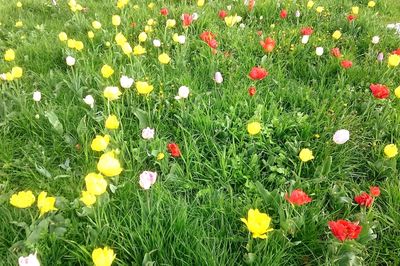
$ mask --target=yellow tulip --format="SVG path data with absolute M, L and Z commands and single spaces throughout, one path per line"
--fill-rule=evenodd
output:
M 127 42 L 127 40 L 125 36 L 121 33 L 117 33 L 115 37 L 115 40 L 118 45 L 121 46 Z
M 368 3 L 368 7 L 372 8 L 375 7 L 376 3 L 375 1 L 369 1 Z
M 97 196 L 101 195 L 106 192 L 106 191 L 108 184 L 107 182 L 101 174 L 93 173 L 93 172 L 86 175 L 85 179 L 85 183 L 87 191 L 91 194 Z
M 136 88 L 139 94 L 143 94 L 146 95 L 150 93 L 153 89 L 153 86 L 149 84 L 146 82 L 140 81 L 135 82 Z
M 352 9 L 352 14 L 357 15 L 359 14 L 359 7 L 357 6 L 353 6 Z
M 129 56 L 132 52 L 133 51 L 132 48 L 128 42 L 125 42 L 121 47 L 124 53 L 125 54 Z
M 96 135 L 95 140 L 94 138 L 91 144 L 91 149 L 95 151 L 104 151 L 107 147 L 110 141 L 110 136 L 108 135 L 103 136 L 99 135 Z
M 171 59 L 168 55 L 169 54 L 163 53 L 159 55 L 158 59 L 161 64 L 167 64 L 169 63 Z
M 21 21 L 17 21 L 15 25 L 15 27 L 20 28 L 23 26 L 23 22 Z
M 12 195 L 10 198 L 10 204 L 18 208 L 27 208 L 31 206 L 32 206 L 36 199 L 32 192 L 33 191 L 27 190 L 29 191 L 21 191 L 17 193 Z
M 176 26 L 176 20 L 172 19 L 168 19 L 166 22 L 166 27 L 168 28 L 172 28 Z
M 98 21 L 93 21 L 92 23 L 92 27 L 97 30 L 100 29 L 101 29 L 102 26 L 100 22 Z
M 95 203 L 96 201 L 96 196 L 87 191 L 82 191 L 82 197 L 81 195 L 80 201 L 82 201 L 85 205 L 89 207 Z
M 337 40 L 341 38 L 342 34 L 341 33 L 339 30 L 336 30 L 332 35 L 333 39 Z
M 391 158 L 395 157 L 398 153 L 398 149 L 396 145 L 394 144 L 389 144 L 384 147 L 384 155 L 385 153 L 386 157 Z
M 400 56 L 396 54 L 391 54 L 388 58 L 388 66 L 393 67 L 397 67 L 400 63 Z
M 205 2 L 205 0 L 198 0 L 197 3 L 198 8 L 199 7 L 203 7 Z
M 136 45 L 133 49 L 133 54 L 136 55 L 142 55 L 146 53 L 146 49 L 140 45 Z
M 251 209 L 248 211 L 248 215 L 247 219 L 241 217 L 241 221 L 246 224 L 246 225 L 248 229 L 252 234 L 253 238 L 257 238 L 266 239 L 267 237 L 267 233 L 274 230 L 270 226 L 271 222 L 271 218 L 265 213 L 261 213 L 258 209 Z
M 4 58 L 5 61 L 11 61 L 15 60 L 15 51 L 13 49 L 9 49 L 5 51 Z
M 121 94 L 122 94 L 118 87 L 106 87 L 103 92 L 103 96 L 109 100 L 111 101 L 114 100 L 118 99 Z
M 76 41 L 75 44 L 75 49 L 79 51 L 83 49 L 84 47 L 84 45 L 82 41 Z
M 395 91 L 395 96 L 398 98 L 400 98 L 400 86 L 396 88 Z
M 88 31 L 88 37 L 89 39 L 93 39 L 94 38 L 94 34 L 93 31 Z
M 147 36 L 146 32 L 141 32 L 138 37 L 140 43 L 141 42 L 145 42 L 147 40 Z
M 318 13 L 322 13 L 324 9 L 324 7 L 320 6 L 319 5 L 316 9 L 317 14 Z
M 104 175 L 110 177 L 118 175 L 122 172 L 123 168 L 122 170 L 119 160 L 115 157 L 115 155 L 113 151 L 105 153 L 100 157 L 100 158 L 97 165 L 97 169 Z
M 104 78 L 109 78 L 112 74 L 113 76 L 114 71 L 111 66 L 110 66 L 106 64 L 107 65 L 103 65 L 103 67 L 101 69 L 101 73 Z
M 259 133 L 260 133 L 261 129 L 261 124 L 258 122 L 252 122 L 247 125 L 247 130 L 250 135 L 255 135 Z
M 64 32 L 60 32 L 58 36 L 59 40 L 63 42 L 67 41 L 68 39 L 68 37 L 66 33 Z
M 47 192 L 42 191 L 39 195 L 38 197 L 37 206 L 40 211 L 40 216 L 41 216 L 48 212 L 57 210 L 54 205 L 55 205 L 56 199 L 55 197 L 47 197 Z
M 302 162 L 307 162 L 314 159 L 314 157 L 312 151 L 309 149 L 305 148 L 301 150 L 299 154 L 299 157 Z
M 96 248 L 92 253 L 92 259 L 95 266 L 110 266 L 116 257 L 116 256 L 113 250 L 107 247 L 103 247 L 105 248 Z
M 119 123 L 118 119 L 115 115 L 111 115 L 106 119 L 105 126 L 108 129 L 118 129 L 119 127 Z
M 17 79 L 22 77 L 23 73 L 23 69 L 20 67 L 16 66 L 12 68 L 11 73 L 14 79 Z
M 113 15 L 112 18 L 112 24 L 115 26 L 119 26 L 121 23 L 121 17 L 118 15 Z
M 308 1 L 307 4 L 307 8 L 310 9 L 314 6 L 315 2 L 314 4 L 314 1 Z
M 74 49 L 76 46 L 76 40 L 72 39 L 68 39 L 67 44 L 68 48 Z

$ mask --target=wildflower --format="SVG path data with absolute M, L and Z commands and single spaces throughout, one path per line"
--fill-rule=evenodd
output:
M 82 191 L 82 194 L 80 200 L 81 201 L 87 206 L 89 207 L 93 205 L 96 201 L 96 196 L 87 191 Z
M 108 129 L 118 129 L 119 127 L 119 123 L 118 118 L 114 115 L 109 115 L 107 119 L 106 118 L 105 127 Z
M 371 186 L 370 189 L 370 194 L 374 197 L 379 197 L 380 195 L 380 188 L 377 186 Z
M 381 51 L 377 56 L 377 58 L 378 62 L 382 62 L 384 58 L 384 55 Z
M 125 54 L 129 56 L 131 56 L 129 55 L 133 52 L 132 48 L 128 42 L 125 42 L 121 47 L 124 53 Z
M 103 96 L 109 100 L 110 101 L 115 100 L 120 98 L 118 97 L 122 94 L 118 87 L 106 87 L 103 92 Z
M 117 33 L 115 37 L 115 40 L 118 45 L 121 46 L 125 43 L 127 42 L 127 40 L 125 36 L 121 33 Z
M 115 26 L 119 26 L 121 23 L 121 17 L 118 15 L 113 15 L 112 18 L 112 24 Z
M 153 42 L 153 46 L 158 48 L 159 47 L 161 46 L 161 41 L 157 39 L 154 39 Z
M 104 175 L 110 177 L 118 175 L 122 172 L 123 168 L 122 170 L 119 160 L 115 158 L 115 154 L 112 150 L 111 152 L 107 152 L 102 155 L 99 160 L 97 165 L 97 169 Z
M 259 133 L 260 133 L 261 129 L 261 124 L 258 122 L 252 122 L 247 125 L 247 130 L 250 135 L 255 135 Z
M 296 18 L 299 18 L 301 15 L 300 11 L 298 10 L 296 10 L 295 15 Z
M 322 47 L 317 47 L 316 50 L 316 55 L 318 56 L 322 56 L 324 52 L 324 48 Z
M 214 77 L 214 79 L 217 84 L 221 84 L 223 82 L 223 78 L 221 72 L 215 72 Z
M 368 193 L 364 192 L 363 193 L 359 195 L 354 197 L 355 202 L 361 206 L 370 207 L 373 202 L 373 199 Z
M 272 52 L 275 46 L 275 42 L 272 38 L 268 37 L 263 41 L 260 41 L 260 45 L 263 47 L 264 51 L 268 53 Z
M 287 18 L 288 14 L 287 10 L 284 9 L 280 11 L 280 18 L 284 19 Z
M 22 77 L 23 73 L 23 69 L 20 67 L 16 66 L 11 69 L 11 74 L 13 78 L 13 79 L 17 79 Z
M 76 60 L 75 58 L 71 56 L 67 56 L 66 59 L 66 64 L 69 66 L 74 66 L 76 61 Z
M 341 33 L 339 30 L 336 30 L 332 35 L 333 39 L 337 40 L 341 38 L 342 34 Z
M 380 99 L 384 99 L 389 97 L 389 93 L 390 93 L 388 88 L 384 85 L 380 84 L 371 84 L 370 87 L 370 89 L 374 97 Z
M 41 92 L 39 91 L 35 91 L 33 94 L 33 100 L 37 102 L 39 102 L 41 99 Z
M 19 266 L 40 266 L 40 263 L 37 257 L 36 253 L 34 254 L 30 254 L 26 257 L 21 256 L 20 258 L 19 256 L 18 262 Z
M 94 35 L 93 31 L 88 31 L 87 35 L 88 33 L 88 38 L 91 39 L 93 39 L 95 35 Z
M 308 1 L 307 4 L 307 8 L 310 9 L 314 6 L 314 1 Z
M 160 151 L 157 155 L 156 159 L 159 160 L 160 160 L 164 159 L 165 155 L 165 154 L 161 152 Z
M 100 136 L 102 135 L 96 135 L 95 140 L 94 138 L 91 144 L 91 149 L 95 151 L 102 151 L 106 149 L 110 141 L 110 136 L 108 135 Z
M 373 36 L 371 42 L 374 44 L 378 44 L 380 40 L 380 37 L 378 36 Z
M 27 190 L 29 191 L 21 191 L 17 193 L 12 195 L 10 198 L 10 204 L 18 208 L 27 208 L 31 206 L 32 206 L 36 199 L 32 192 L 33 191 Z
M 357 15 L 359 14 L 359 7 L 357 6 L 353 6 L 351 10 L 352 10 L 352 14 Z
M 234 25 L 242 20 L 242 17 L 238 16 L 236 14 L 233 16 L 226 16 L 224 19 L 225 22 L 228 27 L 233 27 Z
M 183 99 L 189 98 L 188 97 L 190 93 L 190 89 L 186 86 L 181 86 L 178 90 L 178 95 L 176 96 L 175 97 L 176 100 Z
M 357 18 L 354 14 L 349 14 L 347 17 L 348 21 L 351 22 Z
M 169 10 L 165 7 L 161 9 L 160 12 L 161 15 L 166 16 L 169 14 Z
M 85 179 L 85 183 L 88 194 L 89 193 L 96 196 L 103 195 L 101 194 L 105 193 L 108 185 L 107 182 L 101 174 L 98 174 L 93 172 L 86 175 Z
M 93 250 L 92 255 L 92 259 L 95 266 L 111 266 L 112 263 L 116 257 L 116 256 L 113 250 L 107 247 L 103 247 L 105 248 L 97 248 Z
M 94 107 L 95 100 L 94 99 L 92 95 L 86 95 L 84 99 L 83 97 L 83 101 L 92 108 Z
M 140 45 L 136 45 L 133 49 L 133 54 L 136 55 L 142 55 L 146 53 L 146 49 Z
M 182 23 L 184 28 L 189 27 L 193 20 L 193 18 L 191 14 L 186 14 L 186 13 L 182 15 Z
M 318 13 L 322 13 L 324 9 L 324 7 L 320 6 L 319 5 L 316 9 L 317 14 Z
M 218 16 L 222 19 L 223 19 L 228 15 L 226 11 L 225 10 L 221 10 L 218 12 Z
M 396 145 L 394 144 L 389 144 L 384 147 L 384 153 L 386 157 L 391 158 L 395 157 L 398 153 L 398 149 Z
M 256 92 L 256 88 L 254 87 L 249 87 L 248 92 L 250 96 L 254 96 Z
M 153 92 L 153 86 L 147 83 L 147 82 L 142 81 L 138 81 L 134 84 L 136 84 L 136 88 L 138 93 L 141 94 L 145 95 L 149 94 L 152 90 Z
M 146 190 L 150 188 L 156 181 L 157 177 L 157 172 L 145 171 L 141 173 L 139 179 L 139 183 L 142 188 Z
M 257 238 L 266 239 L 267 237 L 267 233 L 273 230 L 274 229 L 270 227 L 271 222 L 271 218 L 265 213 L 261 213 L 258 209 L 249 209 L 248 213 L 247 218 L 241 218 L 241 221 L 246 224 L 246 225 L 248 229 L 252 234 L 253 238 Z
M 147 40 L 147 36 L 148 37 L 146 32 L 141 32 L 138 37 L 139 42 L 144 42 Z
M 120 84 L 122 88 L 127 89 L 131 88 L 132 84 L 133 86 L 134 80 L 134 79 L 123 75 L 120 79 Z
M 114 71 L 111 66 L 110 66 L 106 64 L 107 65 L 103 65 L 103 67 L 101 69 L 101 73 L 104 78 L 109 78 L 114 72 Z
M 342 242 L 347 239 L 357 239 L 362 229 L 362 226 L 359 226 L 358 223 L 354 223 L 344 220 L 339 220 L 335 221 L 329 221 L 328 224 L 331 231 L 336 238 Z
M 300 151 L 299 156 L 300 160 L 303 162 L 307 162 L 314 159 L 314 158 L 313 154 L 311 150 L 306 148 L 304 148 Z
M 176 20 L 172 19 L 168 19 L 166 22 L 166 26 L 167 28 L 171 28 L 175 27 L 176 23 Z
M 339 48 L 332 48 L 331 51 L 331 55 L 337 58 L 340 58 L 342 56 Z
M 64 32 L 60 32 L 58 35 L 59 40 L 63 42 L 67 41 L 68 39 L 68 37 L 66 33 Z
M 309 39 L 313 32 L 313 29 L 310 27 L 304 27 L 306 28 L 302 28 L 300 32 L 302 36 L 301 42 L 304 44 L 308 43 Z
M 198 0 L 197 3 L 198 8 L 199 7 L 203 7 L 205 2 L 205 0 Z
M 169 63 L 171 59 L 168 55 L 169 54 L 163 53 L 159 55 L 158 59 L 161 64 L 167 64 Z
M 172 157 L 179 157 L 181 156 L 181 152 L 178 145 L 175 143 L 169 143 L 167 146 L 167 148 L 170 153 Z
M 264 68 L 260 67 L 253 67 L 250 72 L 249 75 L 249 77 L 253 80 L 261 80 L 265 78 L 269 74 Z
M 285 199 L 288 200 L 291 204 L 295 205 L 300 206 L 308 203 L 312 201 L 312 200 L 306 193 L 299 189 L 296 189 L 291 192 L 290 197 L 286 192 Z
M 142 134 L 141 134 L 143 139 L 150 140 L 148 139 L 153 139 L 154 137 L 155 130 L 151 128 L 147 127 L 142 130 Z
M 395 54 L 391 54 L 390 56 L 389 54 L 388 61 L 388 66 L 393 67 L 397 67 L 400 63 L 400 55 Z
M 368 7 L 372 8 L 375 7 L 376 4 L 375 1 L 369 1 L 368 3 Z
M 395 96 L 398 98 L 400 98 L 400 86 L 396 88 L 395 91 Z
M 84 45 L 82 41 L 76 41 L 75 44 L 75 49 L 79 51 L 81 51 L 84 47 Z
M 92 27 L 97 30 L 100 29 L 101 29 L 102 26 L 100 22 L 98 21 L 93 21 L 92 23 Z
M 346 69 L 351 68 L 353 64 L 352 61 L 348 60 L 344 60 L 341 62 L 341 66 Z
M 342 144 L 346 143 L 349 139 L 350 138 L 350 134 L 348 130 L 344 129 L 339 129 L 341 130 L 337 130 L 333 136 L 333 141 L 337 144 Z
M 13 61 L 15 58 L 15 53 L 13 49 L 9 49 L 5 51 L 4 58 L 5 61 Z
M 39 195 L 38 198 L 37 204 L 38 208 L 40 211 L 40 216 L 41 216 L 46 213 L 52 211 L 57 210 L 54 205 L 55 205 L 56 199 L 55 197 L 47 197 L 47 192 L 42 191 Z
M 23 26 L 23 22 L 22 21 L 18 21 L 15 23 L 15 27 L 20 28 Z

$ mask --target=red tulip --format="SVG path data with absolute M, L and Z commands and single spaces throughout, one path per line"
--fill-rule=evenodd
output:
M 357 203 L 361 206 L 370 207 L 373 202 L 373 199 L 368 193 L 364 192 L 363 193 L 359 195 L 354 198 L 356 202 Z
M 250 11 L 254 10 L 253 9 L 255 4 L 255 0 L 249 0 L 248 9 Z
M 171 156 L 176 157 L 180 157 L 181 155 L 181 153 L 178 145 L 174 143 L 169 143 L 167 146 L 169 153 L 170 151 Z
M 273 50 L 275 46 L 275 42 L 272 38 L 268 37 L 263 41 L 260 41 L 261 46 L 263 47 L 264 51 L 268 53 L 273 51 L 271 50 Z
M 347 17 L 348 21 L 350 22 L 356 19 L 357 17 L 355 15 L 351 14 L 350 13 Z
M 200 33 L 200 38 L 205 42 L 207 43 L 210 48 L 215 49 L 217 48 L 218 44 L 218 43 L 215 38 L 215 34 L 209 31 L 206 31 L 201 34 Z
M 357 239 L 362 229 L 362 226 L 358 225 L 358 223 L 354 223 L 344 220 L 339 220 L 335 221 L 329 221 L 328 224 L 331 231 L 336 238 L 342 242 L 347 239 Z
M 184 27 L 189 27 L 191 24 L 193 20 L 193 18 L 191 14 L 186 14 L 186 13 L 182 15 L 183 28 Z
M 268 76 L 268 73 L 264 68 L 260 67 L 253 67 L 250 72 L 249 75 L 249 77 L 253 80 L 261 80 Z
M 302 28 L 300 32 L 302 36 L 303 35 L 311 35 L 313 33 L 313 29 L 310 27 L 304 27 L 306 28 Z
M 398 48 L 398 49 L 393 51 L 392 54 L 395 54 L 400 55 L 400 48 Z
M 371 186 L 370 189 L 370 193 L 373 197 L 377 197 L 380 196 L 380 188 L 377 186 Z
M 306 204 L 312 201 L 312 200 L 306 193 L 299 189 L 294 189 L 296 190 L 293 190 L 289 197 L 288 194 L 285 195 L 285 199 L 288 200 L 291 204 L 299 206 Z
M 370 87 L 370 89 L 374 97 L 380 99 L 384 99 L 389 97 L 389 93 L 390 93 L 389 89 L 384 85 L 380 84 L 371 84 Z
M 331 53 L 334 57 L 338 58 L 342 56 L 339 48 L 333 48 L 331 49 Z
M 224 10 L 220 10 L 218 14 L 218 16 L 222 19 L 223 19 L 228 15 L 226 11 Z
M 161 15 L 166 16 L 169 14 L 169 10 L 168 9 L 164 7 L 164 9 L 163 7 L 160 11 Z
M 288 18 L 287 17 L 288 13 L 287 10 L 283 9 L 282 11 L 281 9 L 280 16 L 282 19 Z
M 341 66 L 346 69 L 351 68 L 353 64 L 352 61 L 348 60 L 344 60 L 341 62 Z
M 256 88 L 254 87 L 249 87 L 248 92 L 250 96 L 254 96 L 256 92 Z

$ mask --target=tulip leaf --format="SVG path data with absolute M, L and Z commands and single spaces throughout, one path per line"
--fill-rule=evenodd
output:
M 140 128 L 144 128 L 148 126 L 149 124 L 149 117 L 148 113 L 143 110 L 139 109 L 137 109 L 134 111 L 134 115 L 138 118 L 139 122 L 139 126 Z
M 62 135 L 64 131 L 63 126 L 59 120 L 57 115 L 52 111 L 46 111 L 45 114 L 50 123 L 58 134 Z
M 50 172 L 42 166 L 38 166 L 35 162 L 35 167 L 38 172 L 42 175 L 48 178 L 51 178 L 52 176 Z

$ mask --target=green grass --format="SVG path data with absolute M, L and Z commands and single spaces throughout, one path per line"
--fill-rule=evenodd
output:
M 218 16 L 218 11 L 233 3 L 229 1 L 207 1 L 203 8 L 197 7 L 195 1 L 157 1 L 154 10 L 147 9 L 148 1 L 131 1 L 124 10 L 116 9 L 114 1 L 81 1 L 88 11 L 72 13 L 64 0 L 56 7 L 43 0 L 25 0 L 21 9 L 17 9 L 15 1 L 0 0 L 0 54 L 10 48 L 16 50 L 16 60 L 9 63 L 0 58 L 0 74 L 17 65 L 24 69 L 23 78 L 12 82 L 0 81 L 0 265 L 16 265 L 19 257 L 37 251 L 42 265 L 91 265 L 92 249 L 106 245 L 114 249 L 116 256 L 115 265 L 138 265 L 147 260 L 159 265 L 243 265 L 253 256 L 255 265 L 399 265 L 400 243 L 400 181 L 397 166 L 398 157 L 385 159 L 382 148 L 389 143 L 399 143 L 400 132 L 399 101 L 394 95 L 394 89 L 400 85 L 399 67 L 388 69 L 387 55 L 399 47 L 399 37 L 386 30 L 387 22 L 400 22 L 399 1 L 378 1 L 374 9 L 367 8 L 367 1 L 321 0 L 315 4 L 325 6 L 327 16 L 305 8 L 306 1 L 283 1 L 281 5 L 289 11 L 289 18 L 281 21 L 276 0 L 259 0 L 250 14 L 240 1 L 234 1 L 231 13 L 242 16 L 245 27 L 228 28 Z M 108 133 L 112 136 L 111 148 L 118 148 L 124 170 L 120 176 L 107 179 L 112 185 L 93 207 L 85 208 L 79 200 L 86 174 L 95 171 L 100 152 L 91 151 L 90 144 L 95 135 Z M 110 23 L 113 14 L 121 14 L 123 24 L 118 28 L 134 46 L 148 19 L 154 18 L 158 23 L 144 45 L 148 53 L 140 58 L 125 56 L 114 40 L 116 30 Z M 57 211 L 40 217 L 36 205 L 26 209 L 18 209 L 9 204 L 10 195 L 29 188 L 37 196 L 42 190 L 57 198 Z M 108 103 L 102 95 L 104 87 L 118 84 L 123 73 L 137 80 L 148 80 L 155 88 L 148 97 L 138 95 L 134 87 L 125 91 L 119 100 Z M 241 219 L 251 207 L 271 215 L 274 230 L 266 240 L 252 239 Z M 340 244 L 328 229 L 327 222 L 339 219 L 359 221 L 364 228 L 359 239 Z M 374 185 L 380 186 L 382 193 L 371 209 L 364 210 L 354 202 L 354 197 Z M 305 206 L 293 207 L 284 198 L 285 193 L 299 187 L 312 197 L 313 201 Z M 138 184 L 140 173 L 145 170 L 156 171 L 159 177 L 150 190 L 144 191 Z M 391 90 L 390 99 L 375 100 L 369 89 L 370 83 L 386 84 Z M 266 55 L 259 44 L 258 30 L 278 41 L 273 53 Z M 214 32 L 219 43 L 216 56 L 198 36 L 206 29 Z M 86 45 L 81 52 L 69 49 L 57 37 L 61 31 Z M 253 83 L 247 76 L 251 68 L 259 64 L 269 70 L 269 77 Z M 328 52 L 338 46 L 345 58 L 353 61 L 354 66 L 346 71 Z M 350 141 L 343 145 L 332 143 L 332 134 L 341 127 L 350 130 Z M 181 28 L 180 14 L 197 11 L 199 18 L 186 30 Z M 112 133 L 104 128 L 104 122 L 109 113 L 116 114 L 122 125 Z M 160 7 L 169 7 L 169 17 L 177 20 L 177 28 L 164 30 L 165 18 L 159 14 Z M 314 33 L 307 45 L 301 45 L 299 31 L 304 26 L 313 26 Z M 247 122 L 255 120 L 262 122 L 262 133 L 252 137 L 246 131 Z M 302 164 L 297 156 L 302 148 L 310 148 L 316 157 L 313 161 Z M 182 150 L 182 158 L 171 158 L 166 147 L 169 142 L 176 142 Z M 192 90 L 188 100 L 176 101 L 174 97 L 182 84 Z M 146 125 L 156 129 L 155 139 L 147 142 L 141 138 L 141 131 Z M 109 79 L 104 79 L 99 72 L 104 63 L 111 65 L 116 73 Z M 360 14 L 353 24 L 345 19 L 354 4 L 360 6 Z M 160 52 L 167 52 L 172 58 L 171 64 L 161 67 L 157 57 Z M 185 45 L 174 44 L 171 37 L 174 32 L 187 36 Z M 89 93 L 97 101 L 91 110 L 82 100 Z M 72 69 L 65 64 L 66 55 L 75 56 L 77 63 Z M 62 126 L 57 130 L 47 117 L 49 113 L 57 117 Z M 217 70 L 223 74 L 224 82 L 216 85 L 212 78 Z M 164 44 L 159 50 L 151 45 L 152 38 L 160 38 Z M 32 92 L 41 90 L 42 100 L 37 103 L 32 100 Z M 99 32 L 91 28 L 92 20 L 99 20 L 103 26 Z M 330 35 L 339 28 L 344 36 L 335 42 Z M 319 59 L 315 54 L 316 46 L 323 46 L 326 52 Z M 252 84 L 257 88 L 256 96 L 250 97 L 247 91 Z M 375 58 L 379 52 L 384 52 L 385 60 L 381 65 Z M 372 45 L 371 37 L 380 35 L 380 44 Z M 156 161 L 158 151 L 166 153 L 164 160 Z M 91 30 L 95 31 L 95 39 L 89 40 L 86 33 Z M 21 28 L 13 27 L 20 18 L 25 25 Z M 295 9 L 301 10 L 301 18 L 294 18 Z M 128 26 L 136 21 L 137 27 Z

